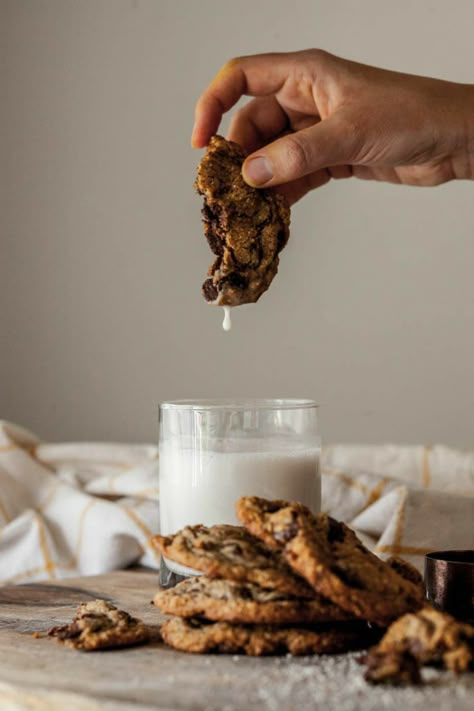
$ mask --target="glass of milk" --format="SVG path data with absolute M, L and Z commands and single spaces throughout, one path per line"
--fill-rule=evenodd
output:
M 160 473 L 160 530 L 163 535 L 169 535 L 188 525 L 239 524 L 234 510 L 236 502 L 243 495 L 255 495 L 271 499 L 284 499 L 302 502 L 315 512 L 319 511 L 321 491 L 320 474 L 320 442 L 317 404 L 311 400 L 283 399 L 231 399 L 227 400 L 182 400 L 163 403 L 160 407 L 159 467 Z M 197 572 L 162 558 L 159 582 L 165 587 L 174 584 L 183 576 Z

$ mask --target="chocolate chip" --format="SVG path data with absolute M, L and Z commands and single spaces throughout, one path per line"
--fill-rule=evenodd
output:
M 223 239 L 221 236 L 222 228 L 220 227 L 219 216 L 219 210 L 217 205 L 212 209 L 205 199 L 201 213 L 203 217 L 204 227 L 204 232 L 209 245 L 213 253 L 219 256 L 222 256 L 224 249 Z
M 333 543 L 342 543 L 345 539 L 345 531 L 343 526 L 341 523 L 330 517 L 328 517 L 328 522 L 329 526 L 328 531 L 328 542 L 332 544 Z
M 218 256 L 222 256 L 224 252 L 224 246 L 222 241 L 215 228 L 214 223 L 206 223 L 204 232 L 210 248 L 214 254 Z
M 208 278 L 203 284 L 202 287 L 202 291 L 205 298 L 207 302 L 212 302 L 216 300 L 218 296 L 218 289 L 213 283 L 212 279 Z
M 252 595 L 250 591 L 246 588 L 242 586 L 243 587 L 240 587 L 238 591 L 241 598 L 244 599 L 252 599 Z
M 243 290 L 247 288 L 248 284 L 248 279 L 240 274 L 235 272 L 231 272 L 228 276 L 221 280 L 221 284 L 225 283 L 235 288 Z
M 71 623 L 73 624 L 55 627 L 48 631 L 48 635 L 51 636 L 57 637 L 62 640 L 71 639 L 77 637 L 81 634 L 81 630 L 75 623 Z
M 364 589 L 364 585 L 358 577 L 356 571 L 350 571 L 339 566 L 336 564 L 331 566 L 331 570 L 336 573 L 340 580 L 348 586 L 352 588 Z
M 298 527 L 297 523 L 293 521 L 287 526 L 281 530 L 274 531 L 274 538 L 279 542 L 286 543 L 297 535 L 298 531 Z
M 278 251 L 281 251 L 285 246 L 288 240 L 289 233 L 287 229 L 281 229 L 278 233 L 277 237 Z

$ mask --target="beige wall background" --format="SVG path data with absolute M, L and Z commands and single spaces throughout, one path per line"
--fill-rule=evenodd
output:
M 344 181 L 320 189 L 293 209 L 291 241 L 282 256 L 280 274 L 260 303 L 236 310 L 231 334 L 221 331 L 221 311 L 205 305 L 199 288 L 211 258 L 200 226 L 200 201 L 191 188 L 199 154 L 188 145 L 196 97 L 224 61 L 234 55 L 317 46 L 363 62 L 466 82 L 474 82 L 473 0 L 396 0 L 296 0 L 290 3 L 283 0 L 0 0 L 0 30 L 5 61 L 1 63 L 1 292 L 0 415 L 30 427 L 47 439 L 155 440 L 158 402 L 165 398 L 244 395 L 314 397 L 323 404 L 322 421 L 325 440 L 373 442 L 440 442 L 474 449 L 474 284 L 473 183 L 454 183 L 431 190 Z

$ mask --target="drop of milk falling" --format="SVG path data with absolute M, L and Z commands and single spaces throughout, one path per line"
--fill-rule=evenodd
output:
M 223 307 L 224 311 L 224 318 L 222 326 L 225 331 L 230 331 L 232 326 L 230 311 L 230 307 L 229 306 L 225 306 Z

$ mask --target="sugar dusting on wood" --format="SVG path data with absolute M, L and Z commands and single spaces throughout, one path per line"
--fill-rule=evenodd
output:
M 359 652 L 345 655 L 298 658 L 286 657 L 267 660 L 262 666 L 261 661 L 246 659 L 237 672 L 245 682 L 242 686 L 241 697 L 237 703 L 226 706 L 227 711 L 239 711 L 244 708 L 277 711 L 297 709 L 324 709 L 328 711 L 377 711 L 388 710 L 425 711 L 430 708 L 440 711 L 458 711 L 471 708 L 474 700 L 474 675 L 454 676 L 449 673 L 430 669 L 423 673 L 427 683 L 422 687 L 409 687 L 371 686 L 363 680 L 363 668 L 356 662 Z M 247 677 L 247 668 L 251 663 L 253 667 L 254 684 Z

